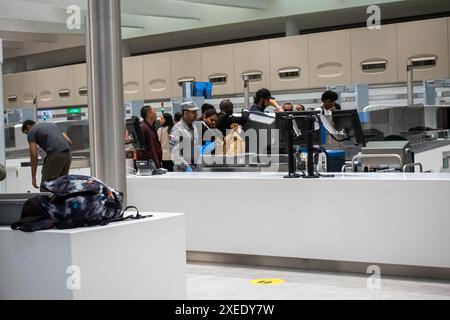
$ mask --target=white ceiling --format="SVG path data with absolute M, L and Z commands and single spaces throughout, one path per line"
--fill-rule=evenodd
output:
M 150 36 L 156 39 L 166 38 L 175 39 L 177 34 L 182 38 L 173 41 L 189 45 L 189 38 L 201 33 L 211 38 L 209 42 L 215 42 L 210 30 L 224 30 L 221 36 L 216 31 L 218 42 L 232 35 L 224 34 L 232 30 L 234 36 L 239 33 L 250 36 L 261 35 L 269 33 L 278 33 L 287 19 L 296 19 L 301 27 L 308 26 L 322 27 L 345 19 L 350 23 L 364 20 L 367 15 L 364 8 L 371 4 L 396 5 L 400 8 L 414 7 L 415 4 L 420 3 L 428 8 L 432 8 L 431 1 L 450 2 L 446 0 L 296 0 L 122 0 L 122 38 L 139 44 Z M 9 58 L 84 45 L 84 22 L 80 30 L 69 30 L 66 25 L 69 14 L 65 13 L 68 6 L 75 5 L 80 7 L 82 16 L 86 16 L 87 0 L 0 0 L 0 36 L 4 41 L 4 58 Z M 342 12 L 345 8 L 352 16 L 332 13 Z M 156 45 L 156 50 L 163 49 L 163 46 Z M 318 13 L 324 13 L 317 22 Z M 145 49 L 139 47 L 138 51 Z

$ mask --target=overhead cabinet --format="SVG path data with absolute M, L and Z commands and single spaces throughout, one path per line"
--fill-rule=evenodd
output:
M 350 40 L 350 30 L 342 30 L 308 35 L 310 76 L 309 81 L 310 87 L 314 88 L 321 87 L 325 87 L 328 85 L 343 84 L 347 84 L 351 82 L 351 63 Z
M 74 96 L 75 92 L 74 85 L 74 70 L 73 66 L 67 66 L 63 67 L 54 68 L 53 70 L 55 93 L 55 104 L 52 106 L 70 106 L 74 104 Z
M 397 25 L 385 25 L 380 29 L 370 30 L 366 28 L 350 29 L 351 40 L 352 74 L 352 83 L 376 84 L 381 83 L 393 83 L 398 81 L 397 45 Z
M 269 40 L 270 54 L 270 88 L 275 91 L 286 90 L 291 90 L 308 88 L 309 84 L 308 46 L 308 41 L 307 36 L 290 36 L 292 37 L 281 38 Z
M 74 104 L 77 105 L 86 105 L 88 102 L 88 98 L 87 77 L 86 64 L 79 64 L 73 66 L 73 70 L 74 92 Z
M 268 88 L 270 84 L 269 57 L 269 40 L 264 40 L 262 41 L 258 41 L 236 44 L 234 47 L 235 71 L 235 93 L 242 93 L 244 90 L 243 76 L 249 76 L 250 91 L 254 93 L 259 89 L 264 88 Z
M 3 77 L 3 86 L 4 106 L 5 110 L 11 109 L 20 107 L 19 106 L 19 98 L 20 94 L 19 90 L 20 88 L 17 74 L 8 74 Z
M 144 99 L 148 100 L 159 99 L 168 99 L 172 97 L 172 82 L 171 59 L 170 53 L 163 53 L 159 54 L 154 54 L 143 56 L 144 74 Z
M 187 82 L 202 81 L 201 58 L 201 54 L 200 49 L 194 49 L 190 50 L 176 51 L 171 53 L 172 87 L 172 97 L 178 97 L 182 96 L 182 89 L 183 83 Z
M 212 95 L 220 95 L 233 94 L 234 92 L 235 79 L 234 68 L 234 50 L 232 45 L 227 45 L 223 46 L 218 46 L 203 48 L 201 50 L 202 72 L 202 81 L 210 81 L 213 85 Z
M 33 71 L 29 72 L 17 73 L 19 89 L 20 96 L 19 97 L 19 108 L 32 108 L 35 99 L 37 94 L 36 83 L 36 75 L 37 71 Z
M 424 20 L 397 24 L 398 52 L 398 72 L 400 81 L 406 81 L 406 68 L 409 58 L 414 66 L 414 80 L 420 80 L 448 78 L 449 74 L 449 43 L 447 18 L 438 18 L 440 19 Z
M 144 84 L 143 56 L 138 56 L 136 57 L 128 57 L 123 59 L 123 89 L 124 99 L 127 101 L 136 101 L 144 99 Z
M 52 107 L 56 106 L 55 86 L 54 79 L 54 74 L 53 69 L 45 69 L 36 71 L 36 81 L 37 103 L 37 108 L 40 109 L 45 108 Z

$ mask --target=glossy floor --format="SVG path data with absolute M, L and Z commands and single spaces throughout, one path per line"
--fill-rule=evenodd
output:
M 332 273 L 305 271 L 289 269 L 267 268 L 197 263 L 188 263 L 188 299 L 196 300 L 209 299 L 216 300 L 245 299 L 252 300 L 265 299 L 286 300 L 309 299 L 419 299 L 441 299 L 450 300 L 450 281 L 444 281 L 387 277 L 381 277 L 380 282 L 375 281 L 370 275 L 339 273 Z M 283 284 L 273 285 L 255 285 L 250 283 L 251 279 L 274 278 L 285 280 Z

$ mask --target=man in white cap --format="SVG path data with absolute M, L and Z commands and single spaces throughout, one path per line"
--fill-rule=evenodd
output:
M 187 172 L 200 171 L 201 169 L 199 162 L 199 153 L 198 134 L 197 129 L 194 124 L 198 117 L 198 110 L 201 110 L 192 102 L 186 102 L 181 104 L 182 110 L 182 119 L 172 128 L 169 138 L 169 142 L 171 153 L 171 158 L 174 163 L 174 172 Z

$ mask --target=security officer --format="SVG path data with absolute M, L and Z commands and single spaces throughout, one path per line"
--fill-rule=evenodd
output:
M 171 154 L 171 158 L 174 164 L 174 172 L 186 172 L 201 171 L 201 168 L 199 158 L 199 141 L 197 128 L 194 126 L 194 122 L 197 120 L 199 108 L 192 102 L 182 103 L 182 116 L 180 121 L 174 125 L 169 137 L 169 142 Z

